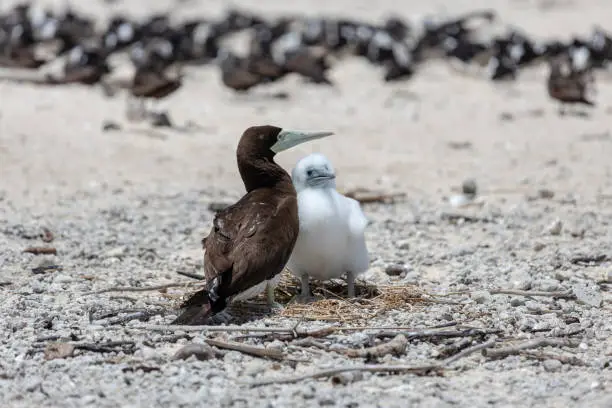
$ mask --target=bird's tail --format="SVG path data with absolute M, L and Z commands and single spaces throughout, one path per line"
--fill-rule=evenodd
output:
M 205 324 L 209 318 L 221 310 L 222 310 L 224 305 L 220 305 L 219 302 L 213 302 L 210 298 L 208 290 L 204 289 L 195 293 L 184 302 L 181 306 L 181 314 L 170 324 L 177 325 L 196 325 Z

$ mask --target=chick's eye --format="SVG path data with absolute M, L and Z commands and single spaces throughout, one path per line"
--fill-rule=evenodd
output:
M 307 170 L 306 175 L 307 173 L 308 178 L 309 177 L 313 176 L 314 172 L 313 170 Z

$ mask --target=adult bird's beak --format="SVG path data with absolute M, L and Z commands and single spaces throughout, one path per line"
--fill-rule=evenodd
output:
M 313 140 L 333 135 L 333 132 L 302 132 L 296 131 L 282 130 L 278 135 L 276 143 L 270 148 L 274 153 L 278 153 L 289 149 L 303 143 Z

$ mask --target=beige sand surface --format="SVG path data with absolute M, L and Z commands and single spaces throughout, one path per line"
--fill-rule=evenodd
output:
M 99 91 L 76 86 L 46 89 L 0 81 L 0 190 L 20 201 L 25 195 L 34 200 L 105 184 L 112 187 L 128 182 L 139 184 L 178 184 L 201 187 L 241 187 L 234 164 L 233 149 L 242 130 L 249 125 L 268 123 L 288 128 L 329 129 L 337 133 L 335 138 L 299 148 L 278 158 L 289 169 L 298 158 L 312 151 L 323 151 L 338 166 L 340 185 L 397 188 L 416 194 L 438 194 L 467 177 L 475 177 L 483 188 L 514 189 L 524 180 L 565 191 L 577 188 L 582 195 L 609 188 L 609 141 L 583 143 L 581 135 L 607 132 L 608 83 L 600 82 L 599 106 L 589 120 L 574 118 L 560 119 L 556 114 L 556 105 L 548 100 L 544 86 L 545 71 L 538 69 L 525 72 L 517 83 L 498 86 L 487 81 L 456 75 L 444 62 L 426 65 L 412 81 L 386 85 L 380 79 L 381 72 L 361 61 L 341 61 L 333 70 L 333 78 L 338 84 L 337 91 L 309 85 L 290 79 L 276 88 L 291 92 L 291 101 L 243 101 L 221 86 L 217 70 L 210 68 L 194 68 L 185 87 L 165 102 L 176 122 L 193 121 L 207 129 L 191 135 L 171 134 L 167 141 L 154 140 L 138 134 L 101 132 L 101 124 L 104 119 L 124 120 L 125 96 L 106 100 Z M 612 12 L 606 1 L 557 2 L 561 5 L 540 11 L 536 1 L 506 1 L 402 2 L 401 8 L 394 7 L 394 1 L 294 1 L 290 7 L 279 1 L 236 2 L 241 6 L 282 13 L 297 12 L 346 15 L 372 19 L 395 11 L 407 16 L 443 10 L 446 2 L 449 13 L 487 5 L 497 8 L 503 22 L 518 25 L 534 35 L 567 37 L 572 33 L 589 33 L 593 23 L 605 25 Z M 116 9 L 142 14 L 170 8 L 172 1 L 122 1 Z M 220 14 L 225 2 L 187 2 L 176 13 L 180 16 L 192 13 Z M 498 117 L 504 112 L 520 114 L 531 109 L 543 109 L 543 117 L 528 117 L 512 122 L 501 122 Z M 447 147 L 449 141 L 470 141 L 475 149 L 458 152 Z M 104 16 L 114 9 L 91 1 L 90 13 Z M 414 98 L 395 96 L 400 91 L 410 93 Z M 557 167 L 545 164 L 556 159 Z

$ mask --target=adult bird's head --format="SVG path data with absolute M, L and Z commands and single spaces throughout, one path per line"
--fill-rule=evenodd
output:
M 250 127 L 244 131 L 237 148 L 237 157 L 239 170 L 248 192 L 252 187 L 273 185 L 280 179 L 285 177 L 289 178 L 288 174 L 272 160 L 276 154 L 306 142 L 332 135 L 332 132 L 309 132 L 286 130 L 272 125 Z
M 254 126 L 245 130 L 240 140 L 237 153 L 239 157 L 249 155 L 263 158 L 272 159 L 276 154 L 289 149 L 303 143 L 332 135 L 332 132 L 308 132 L 288 130 L 273 126 L 266 125 L 264 126 Z
M 336 188 L 335 177 L 335 170 L 332 164 L 323 154 L 318 153 L 314 153 L 301 159 L 296 165 L 292 172 L 292 177 L 293 183 L 297 192 L 301 191 L 308 188 Z

